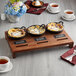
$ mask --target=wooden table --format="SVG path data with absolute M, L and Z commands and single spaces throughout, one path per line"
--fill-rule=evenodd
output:
M 18 53 L 15 55 L 18 56 L 14 59 L 12 58 L 12 54 L 9 47 L 7 42 L 5 38 L 5 31 L 6 31 L 11 28 L 15 27 L 19 27 L 24 26 L 29 27 L 30 25 L 39 24 L 46 24 L 50 22 L 59 21 L 61 21 L 61 19 L 64 23 L 64 28 L 65 30 L 72 39 L 74 42 L 74 46 L 76 43 L 76 33 L 75 35 L 76 29 L 76 20 L 70 22 L 62 20 L 61 17 L 63 15 L 63 11 L 66 9 L 71 9 L 75 11 L 76 14 L 76 0 L 41 0 L 43 1 L 53 3 L 51 2 L 56 2 L 60 4 L 61 8 L 62 11 L 58 14 L 51 14 L 46 11 L 44 12 L 40 15 L 27 14 L 23 15 L 20 19 L 20 22 L 18 23 L 10 23 L 7 21 L 1 21 L 0 19 L 0 56 L 6 56 L 10 57 L 11 61 L 13 64 L 13 68 L 10 72 L 2 74 L 0 74 L 0 76 L 76 76 L 76 66 L 72 66 L 72 65 L 60 59 L 60 56 L 64 53 L 70 49 L 70 48 L 66 47 L 68 46 L 57 47 L 41 49 L 40 51 L 38 50 L 26 52 Z M 0 14 L 3 13 L 4 9 L 4 7 L 5 3 L 9 0 L 0 0 Z

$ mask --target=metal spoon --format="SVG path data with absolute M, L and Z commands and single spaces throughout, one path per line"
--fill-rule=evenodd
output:
M 41 9 L 42 10 L 46 8 L 47 7 L 43 7 L 39 8 L 35 10 L 34 10 L 30 12 L 35 12 Z

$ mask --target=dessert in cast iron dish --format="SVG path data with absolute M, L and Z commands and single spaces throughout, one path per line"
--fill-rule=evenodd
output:
M 45 27 L 45 25 L 43 24 L 41 25 L 33 25 L 27 28 L 27 32 L 32 35 L 36 35 L 35 36 L 44 34 L 46 30 Z
M 52 22 L 48 23 L 46 27 L 48 31 L 52 32 L 53 33 L 58 33 L 62 32 L 64 28 L 63 23 L 62 21 L 58 22 Z
M 17 27 L 12 28 L 8 30 L 8 34 L 9 38 L 15 39 L 19 39 L 25 37 L 26 33 L 26 29 L 23 25 L 21 28 Z

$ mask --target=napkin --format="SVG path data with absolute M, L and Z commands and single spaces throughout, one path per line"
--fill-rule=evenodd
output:
M 66 52 L 62 55 L 61 54 L 61 59 L 62 59 L 74 65 L 76 64 L 76 55 L 73 56 L 71 61 L 66 58 L 69 57 L 74 53 L 74 49 L 76 48 L 76 44 L 73 48 Z
M 35 14 L 39 15 L 44 11 L 45 11 L 48 5 L 48 3 L 43 3 L 45 4 L 41 7 L 46 7 L 44 8 L 40 8 L 34 7 L 31 5 L 32 1 L 28 1 L 30 0 L 27 1 L 23 4 L 26 4 L 30 6 L 30 8 L 31 9 L 27 10 L 27 13 Z M 38 9 L 40 10 L 37 10 Z M 35 11 L 36 10 L 38 11 Z

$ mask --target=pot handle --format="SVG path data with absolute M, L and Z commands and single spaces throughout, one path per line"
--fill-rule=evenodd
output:
M 59 21 L 59 23 L 63 26 L 64 26 L 63 23 L 63 21 Z
M 45 24 L 43 24 L 39 26 L 41 26 L 41 27 L 45 28 Z
M 54 22 L 57 24 L 62 24 L 60 25 L 64 26 L 63 23 L 63 21 L 58 21 L 60 22 Z
M 24 29 L 22 30 L 26 31 L 26 27 L 24 26 L 23 26 L 19 29 Z

